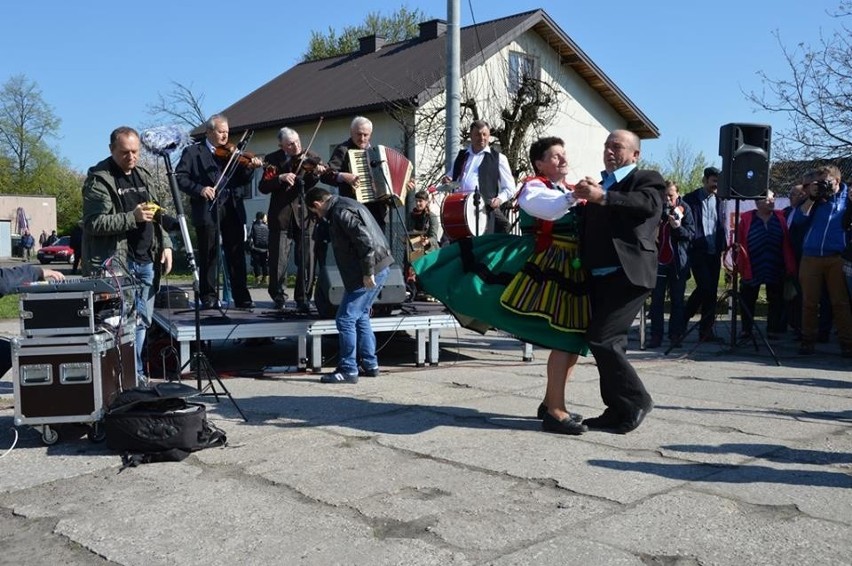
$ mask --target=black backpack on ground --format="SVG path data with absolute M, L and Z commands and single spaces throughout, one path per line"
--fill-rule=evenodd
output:
M 150 387 L 139 387 L 121 392 L 110 405 L 104 417 L 104 424 L 107 447 L 122 453 L 122 470 L 127 467 L 134 467 L 142 463 L 183 460 L 192 452 L 214 446 L 223 446 L 228 443 L 224 431 L 209 423 L 206 418 L 206 408 L 204 404 L 188 402 L 185 398 L 199 394 L 196 389 L 180 383 L 167 382 Z

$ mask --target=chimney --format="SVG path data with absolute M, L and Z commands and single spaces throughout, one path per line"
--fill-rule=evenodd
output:
M 359 38 L 359 53 L 363 54 L 367 54 L 376 52 L 382 48 L 386 42 L 385 38 L 374 34 L 366 37 Z
M 446 20 L 434 19 L 419 24 L 419 39 L 424 40 L 435 39 L 446 34 L 447 26 Z

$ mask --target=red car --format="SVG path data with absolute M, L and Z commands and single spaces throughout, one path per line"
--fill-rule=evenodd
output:
M 53 244 L 39 249 L 37 253 L 37 258 L 41 264 L 48 264 L 55 260 L 62 261 L 73 264 L 74 260 L 74 253 L 73 249 L 70 245 L 70 236 L 62 236 Z

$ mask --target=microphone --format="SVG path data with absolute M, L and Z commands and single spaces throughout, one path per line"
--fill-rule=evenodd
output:
M 154 154 L 163 156 L 174 150 L 184 148 L 189 142 L 189 137 L 187 132 L 176 126 L 159 126 L 143 131 L 140 137 L 141 144 L 150 152 Z
M 383 162 L 384 164 L 384 160 L 371 160 L 369 163 L 370 167 L 373 168 L 380 166 Z

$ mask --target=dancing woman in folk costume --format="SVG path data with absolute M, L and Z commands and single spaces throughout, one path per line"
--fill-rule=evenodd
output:
M 581 416 L 568 411 L 565 402 L 565 387 L 580 354 L 589 353 L 583 336 L 589 320 L 587 275 L 579 263 L 577 202 L 566 180 L 568 169 L 563 140 L 556 137 L 546 137 L 533 142 L 529 156 L 536 175 L 526 180 L 518 195 L 522 236 L 507 234 L 491 234 L 459 240 L 419 259 L 413 264 L 421 285 L 425 291 L 445 304 L 464 326 L 483 332 L 490 328 L 502 330 L 523 341 L 551 349 L 547 367 L 547 386 L 544 401 L 537 412 L 545 432 L 577 435 L 585 431 Z

